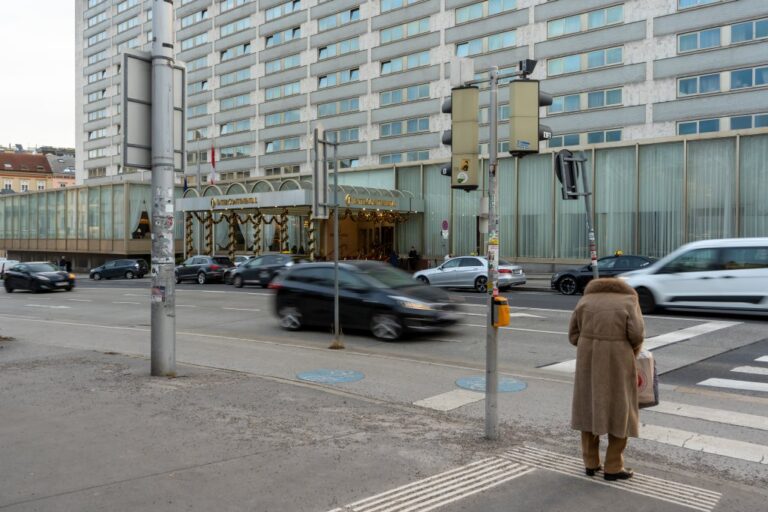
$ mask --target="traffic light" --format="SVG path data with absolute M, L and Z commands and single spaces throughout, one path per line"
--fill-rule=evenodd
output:
M 479 185 L 478 140 L 478 119 L 479 89 L 475 87 L 461 87 L 452 89 L 451 98 L 445 101 L 442 107 L 442 113 L 451 113 L 451 129 L 444 132 L 442 139 L 443 144 L 452 146 L 452 153 L 450 173 L 451 179 L 451 187 L 468 191 L 477 189 Z
M 510 147 L 509 152 L 513 155 L 521 157 L 527 154 L 534 154 L 539 152 L 539 141 L 551 139 L 551 128 L 539 124 L 539 107 L 552 105 L 552 99 L 551 95 L 541 92 L 539 86 L 539 81 L 535 80 L 524 79 L 510 82 L 509 88 L 510 124 Z
M 555 173 L 562 186 L 561 192 L 564 200 L 578 199 L 578 192 L 577 181 L 579 170 L 577 161 L 575 161 L 573 153 L 566 149 L 558 152 L 555 161 Z

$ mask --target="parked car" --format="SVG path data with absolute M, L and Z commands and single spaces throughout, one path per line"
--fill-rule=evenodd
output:
M 240 266 L 235 268 L 229 269 L 224 276 L 225 282 L 232 284 L 239 288 L 247 284 L 255 284 L 266 288 L 276 275 L 293 265 L 297 263 L 308 261 L 305 256 L 289 254 L 266 254 L 251 259 Z
M 221 281 L 226 270 L 235 266 L 227 256 L 213 256 L 197 255 L 188 258 L 185 262 L 175 267 L 175 275 L 176 283 L 180 283 L 185 280 L 194 280 L 201 284 L 213 281 Z
M 101 265 L 90 270 L 89 277 L 94 280 L 118 278 L 127 278 L 125 279 L 141 278 L 148 273 L 149 269 L 147 262 L 142 259 L 118 259 L 108 261 Z
M 658 308 L 674 308 L 768 312 L 768 238 L 744 238 L 698 241 L 683 246 L 648 267 L 619 276 L 637 291 L 643 313 L 651 313 Z
M 413 281 L 408 274 L 382 262 L 370 261 L 345 261 L 339 263 L 339 310 L 341 327 L 345 330 L 355 329 L 370 330 L 376 338 L 387 340 L 398 340 L 404 333 L 440 330 L 454 324 L 458 319 L 458 301 L 444 291 Z M 305 326 L 328 328 L 334 324 L 334 263 L 323 262 L 319 263 L 305 263 L 292 266 L 270 284 L 270 288 L 275 289 L 275 311 L 283 328 L 290 330 L 297 330 Z
M 4 282 L 4 287 L 8 293 L 21 289 L 37 292 L 48 290 L 55 290 L 62 289 L 70 292 L 75 286 L 75 274 L 60 270 L 56 265 L 49 262 L 26 262 L 17 264 L 6 271 Z
M 20 262 L 17 260 L 0 259 L 0 278 L 4 278 L 5 272 L 7 270 L 11 268 Z
M 565 295 L 571 295 L 582 292 L 585 287 L 593 278 L 593 273 L 592 264 L 569 269 L 554 273 L 551 279 L 551 289 L 556 290 Z M 644 256 L 624 255 L 618 256 L 609 256 L 598 259 L 598 272 L 600 277 L 614 277 L 620 274 L 646 267 L 657 260 Z
M 441 287 L 460 288 L 473 288 L 480 292 L 487 292 L 487 285 L 488 263 L 486 258 L 474 256 L 463 256 L 449 259 L 437 267 L 416 272 L 413 277 L 425 284 Z M 526 284 L 526 277 L 521 267 L 500 259 L 498 273 L 498 289 L 505 289 L 517 285 Z
M 249 255 L 236 255 L 234 259 L 234 263 L 235 267 L 237 267 L 253 258 L 255 256 Z

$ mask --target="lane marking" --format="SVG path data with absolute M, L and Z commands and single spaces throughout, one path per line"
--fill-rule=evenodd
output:
M 762 356 L 754 360 L 757 362 L 768 362 L 768 356 Z
M 647 408 L 647 410 L 653 412 L 703 420 L 720 423 L 768 431 L 768 417 L 742 413 L 720 409 L 716 409 L 684 404 L 675 403 L 663 401 L 656 406 Z
M 116 304 L 131 304 L 138 305 L 142 303 L 138 302 L 122 301 L 114 301 L 111 303 Z
M 764 375 L 768 376 L 768 368 L 749 366 L 741 366 L 730 370 L 733 372 L 745 373 L 750 374 L 760 375 Z
M 70 306 L 58 305 L 53 305 L 33 304 L 25 304 L 24 307 L 34 307 L 38 308 L 57 309 L 71 309 L 71 307 Z
M 648 338 L 643 341 L 643 347 L 648 350 L 652 350 L 708 333 L 741 324 L 741 322 L 713 321 Z M 575 372 L 576 359 L 573 359 L 540 367 L 540 369 L 548 370 L 566 373 L 571 373 Z
M 716 378 L 710 378 L 698 383 L 697 385 L 732 389 L 751 391 L 768 392 L 768 383 L 737 380 Z
M 427 512 L 479 493 L 532 472 L 534 468 L 497 457 L 492 457 L 393 489 L 339 508 L 334 508 L 331 512 L 359 512 L 390 511 Z
M 147 294 L 142 294 L 128 293 L 124 293 L 123 296 L 136 297 L 145 297 L 149 295 Z
M 503 453 L 501 457 L 534 467 L 538 467 L 582 479 L 600 485 L 616 488 L 704 512 L 710 512 L 718 504 L 722 493 L 637 473 L 629 480 L 610 482 L 600 478 L 589 477 L 584 474 L 583 460 L 532 447 L 522 446 Z
M 643 424 L 640 429 L 640 438 L 661 443 L 707 453 L 768 465 L 768 446 L 701 434 L 672 428 Z
M 522 328 L 504 327 L 500 327 L 500 329 L 516 331 L 529 332 L 533 332 L 550 334 L 563 335 L 567 335 L 567 332 L 553 331 L 544 330 L 528 329 Z M 480 327 L 484 328 L 488 327 L 484 324 L 456 324 L 461 326 L 476 327 Z
M 92 302 L 92 300 L 88 299 L 65 299 L 65 300 L 77 302 Z
M 483 400 L 485 396 L 483 393 L 461 389 L 456 389 L 451 391 L 413 402 L 414 405 L 441 411 L 449 411 L 468 404 Z
M 225 310 L 242 311 L 259 312 L 262 310 L 258 309 L 238 308 L 232 308 L 224 307 L 221 309 Z

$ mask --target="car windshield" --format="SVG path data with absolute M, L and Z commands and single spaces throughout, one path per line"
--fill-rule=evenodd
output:
M 220 265 L 231 266 L 233 265 L 231 261 L 228 257 L 214 257 L 212 258 L 214 262 L 220 264 Z
M 384 264 L 380 265 L 373 265 L 364 267 L 359 269 L 359 273 L 367 277 L 369 282 L 376 288 L 388 288 L 395 289 L 413 286 L 417 284 L 410 275 L 405 272 Z
M 31 272 L 55 272 L 60 270 L 53 265 L 48 263 L 37 263 L 35 264 L 28 264 L 28 270 Z
M 499 265 L 502 266 L 512 266 L 513 264 L 505 260 L 500 259 L 499 261 Z

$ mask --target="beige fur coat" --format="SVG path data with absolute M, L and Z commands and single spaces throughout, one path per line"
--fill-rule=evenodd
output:
M 644 324 L 636 292 L 621 280 L 614 278 L 603 278 L 590 281 L 572 315 L 569 328 L 569 342 L 577 347 L 576 371 L 572 407 L 572 428 L 599 435 L 608 433 L 616 437 L 637 437 L 639 433 L 637 382 L 635 355 L 640 350 L 644 337 Z

